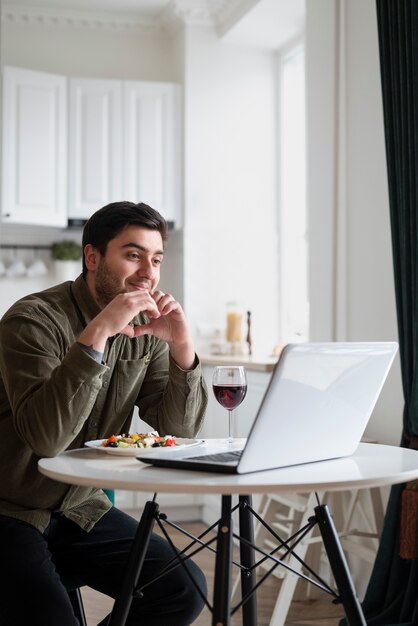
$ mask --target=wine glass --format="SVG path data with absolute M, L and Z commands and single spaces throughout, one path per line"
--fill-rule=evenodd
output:
M 232 411 L 241 404 L 245 397 L 247 392 L 247 382 L 244 366 L 216 366 L 214 370 L 212 384 L 215 397 L 220 404 L 228 410 L 228 443 L 232 443 Z

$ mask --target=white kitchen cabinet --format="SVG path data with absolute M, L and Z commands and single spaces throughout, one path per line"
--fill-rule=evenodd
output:
M 122 111 L 122 82 L 113 80 L 70 78 L 69 83 L 69 192 L 68 219 L 87 219 L 95 211 L 108 203 L 125 199 L 125 195 L 122 190 L 122 142 L 123 138 Z
M 135 201 L 142 201 L 158 209 L 167 219 L 179 224 L 181 220 L 180 207 L 180 165 L 181 161 L 180 140 L 180 89 L 178 85 L 167 83 L 151 82 L 125 81 L 123 85 L 124 93 L 123 103 L 124 109 L 125 138 L 124 153 L 124 188 L 126 197 Z
M 178 228 L 181 224 L 181 140 L 180 86 L 171 83 L 75 78 L 9 67 L 4 69 L 3 94 L 3 152 L 2 221 L 8 223 L 33 224 L 66 227 L 68 218 L 76 223 L 89 218 L 95 210 L 113 201 L 125 200 L 147 203 L 158 210 Z
M 61 227 L 67 224 L 66 206 L 67 198 L 67 103 L 66 93 L 67 79 L 63 76 L 17 68 L 5 67 L 3 71 L 3 143 L 2 166 L 2 221 L 6 223 L 43 225 Z
M 169 220 L 179 225 L 180 219 L 180 142 L 179 127 L 180 121 L 179 98 L 179 86 L 170 83 L 72 78 L 69 83 L 69 198 L 68 217 L 73 220 L 86 219 L 97 209 L 113 201 L 126 200 L 134 202 L 145 202 L 158 210 Z

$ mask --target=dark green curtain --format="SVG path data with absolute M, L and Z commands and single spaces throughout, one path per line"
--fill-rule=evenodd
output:
M 417 197 L 418 173 L 418 0 L 376 0 L 388 178 L 395 286 L 403 390 L 405 399 L 401 445 L 418 449 L 418 210 Z M 392 488 L 385 519 L 384 531 L 364 601 L 363 606 L 368 625 L 418 624 L 418 482 Z

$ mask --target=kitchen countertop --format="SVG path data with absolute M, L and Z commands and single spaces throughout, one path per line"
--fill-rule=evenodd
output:
M 227 364 L 236 365 L 243 365 L 248 371 L 272 372 L 275 364 L 278 360 L 277 356 L 265 356 L 253 355 L 255 356 L 243 355 L 207 354 L 199 354 L 200 359 L 203 366 L 229 365 Z

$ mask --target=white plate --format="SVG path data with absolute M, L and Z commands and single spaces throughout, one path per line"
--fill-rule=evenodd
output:
M 106 439 L 93 440 L 85 443 L 85 446 L 95 449 L 108 454 L 119 456 L 131 456 L 135 457 L 162 449 L 169 451 L 178 449 L 181 447 L 190 447 L 199 445 L 204 441 L 201 439 L 180 438 L 176 437 L 176 441 L 178 445 L 174 446 L 150 448 L 137 448 L 131 447 L 127 448 L 117 447 L 106 447 L 101 445 Z

